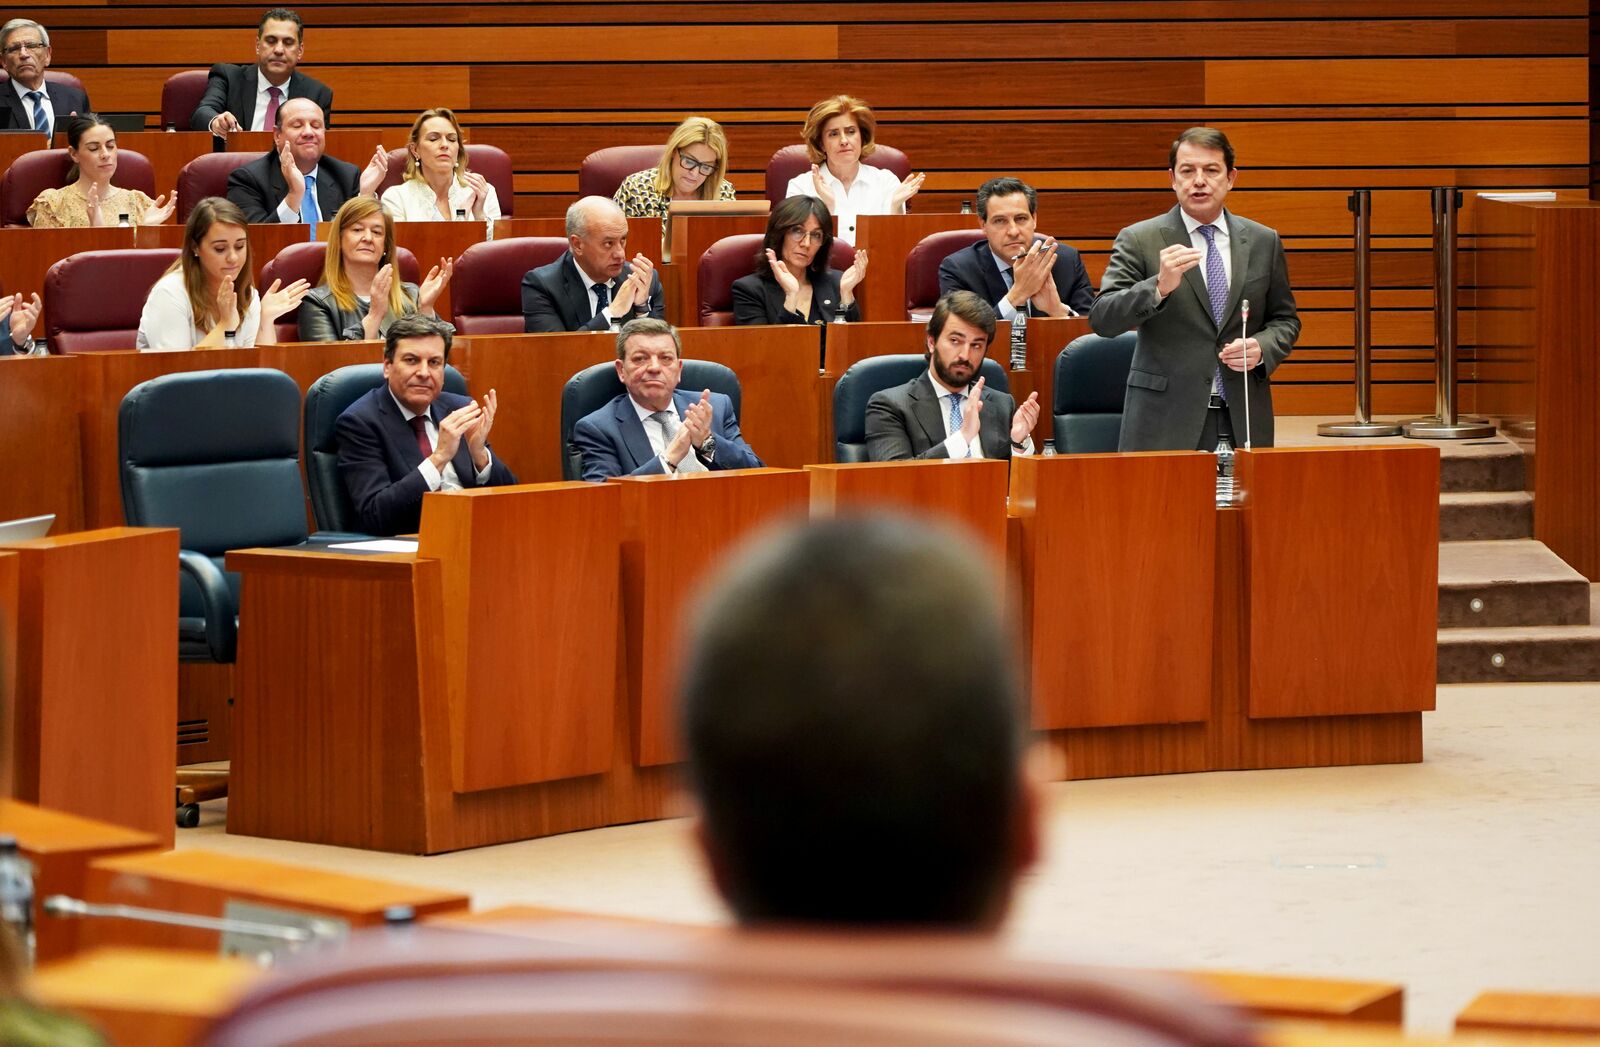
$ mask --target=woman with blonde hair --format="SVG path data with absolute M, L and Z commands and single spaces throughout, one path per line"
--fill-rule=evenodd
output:
M 276 319 L 298 306 L 310 287 L 301 279 L 284 288 L 277 280 L 260 296 L 254 287 L 246 216 L 237 205 L 222 197 L 202 198 L 188 218 L 180 257 L 151 289 L 143 309 L 136 344 L 139 350 L 171 350 L 231 346 L 243 348 L 276 342 Z
M 892 171 L 861 163 L 875 148 L 876 119 L 871 109 L 860 100 L 845 94 L 823 100 L 812 107 L 802 128 L 811 171 L 794 176 L 787 186 L 786 197 L 805 195 L 819 198 L 838 221 L 837 237 L 853 244 L 858 214 L 905 214 L 907 201 L 920 190 L 925 176 L 917 172 L 900 181 Z
M 459 213 L 464 220 L 486 221 L 500 218 L 501 211 L 495 189 L 482 175 L 469 171 L 463 132 L 457 117 L 449 108 L 425 109 L 414 122 L 407 145 L 408 156 L 404 181 L 384 191 L 381 200 L 383 209 L 397 221 L 454 221 Z
M 734 200 L 734 186 L 725 178 L 728 167 L 728 147 L 725 133 L 719 124 L 705 117 L 690 116 L 677 126 L 668 139 L 657 167 L 632 173 L 622 180 L 612 199 L 628 217 L 666 217 L 672 200 Z
M 393 218 L 374 198 L 357 196 L 341 206 L 329 228 L 322 284 L 307 293 L 298 314 L 299 338 L 306 341 L 371 340 L 382 338 L 395 319 L 414 312 L 436 317 L 435 302 L 453 274 L 453 259 L 445 258 L 429 272 L 421 287 L 400 281 Z

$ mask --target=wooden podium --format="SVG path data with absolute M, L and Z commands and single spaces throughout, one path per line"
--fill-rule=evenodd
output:
M 973 532 L 1001 562 L 1006 557 L 1007 537 L 1006 502 L 1007 462 L 987 459 L 956 461 L 942 460 L 810 465 L 812 515 L 829 516 L 847 512 L 894 510 L 921 517 L 930 515 Z

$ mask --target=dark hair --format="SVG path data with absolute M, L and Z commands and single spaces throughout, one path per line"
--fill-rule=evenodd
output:
M 618 330 L 615 339 L 616 359 L 621 360 L 626 359 L 627 345 L 631 337 L 640 336 L 669 335 L 674 342 L 676 355 L 680 358 L 683 356 L 681 339 L 676 329 L 669 323 L 660 319 L 649 317 L 636 317 L 624 323 Z
M 304 23 L 296 11 L 280 7 L 271 9 L 265 12 L 258 23 L 258 38 L 261 34 L 267 21 L 291 21 L 297 26 L 297 43 L 303 43 Z
M 1180 146 L 1186 143 L 1204 149 L 1222 151 L 1228 171 L 1235 169 L 1235 152 L 1225 134 L 1218 129 L 1207 127 L 1192 127 L 1182 133 L 1172 144 L 1169 154 L 1169 170 L 1175 169 L 1177 153 Z
M 783 241 L 789 230 L 803 227 L 808 217 L 816 217 L 823 235 L 823 241 L 806 271 L 813 284 L 828 270 L 832 245 L 834 240 L 832 215 L 822 201 L 814 197 L 801 195 L 787 198 L 779 203 L 771 212 L 761 249 L 757 252 L 754 271 L 766 281 L 776 282 L 765 256 L 766 250 L 771 250 L 781 259 L 783 255 Z
M 987 221 L 987 202 L 993 197 L 1008 196 L 1020 193 L 1026 196 L 1029 214 L 1036 214 L 1037 204 L 1037 194 L 1035 189 L 1018 178 L 1008 176 L 992 178 L 977 189 L 977 213 L 981 221 Z
M 1001 569 L 974 550 L 974 540 L 938 525 L 884 514 L 802 523 L 760 540 L 709 588 L 692 636 L 682 694 L 682 723 L 690 783 L 698 798 L 719 887 L 741 923 L 799 922 L 978 928 L 1000 918 L 1016 867 L 1014 844 L 1025 822 L 1021 768 L 1025 715 L 1008 665 L 1012 646 L 1000 623 Z M 939 628 L 930 628 L 930 608 L 938 608 Z
M 992 306 L 982 297 L 973 292 L 965 290 L 953 290 L 942 296 L 937 302 L 927 326 L 927 336 L 936 341 L 940 336 L 948 318 L 953 315 L 984 331 L 989 341 L 993 340 L 996 327 L 996 315 Z
M 89 130 L 97 126 L 111 127 L 110 123 L 94 113 L 84 113 L 73 116 L 67 124 L 66 131 L 68 145 L 73 151 L 78 149 L 83 135 Z M 80 173 L 78 164 L 74 162 L 69 165 L 64 184 L 70 184 L 78 179 Z
M 451 324 L 435 317 L 417 313 L 409 313 L 394 320 L 385 335 L 384 361 L 392 362 L 399 342 L 404 339 L 437 336 L 443 340 L 444 361 L 448 363 L 455 330 Z

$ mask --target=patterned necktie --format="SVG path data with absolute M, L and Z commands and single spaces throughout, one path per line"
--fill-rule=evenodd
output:
M 609 303 L 609 290 L 607 284 L 596 282 L 591 288 L 596 297 L 596 301 L 595 316 L 607 310 Z
M 263 117 L 263 130 L 272 131 L 276 128 L 276 117 L 280 106 L 282 93 L 281 88 L 274 86 L 269 86 L 267 90 L 269 100 Z
M 1002 277 L 1008 292 L 1014 287 L 1014 270 L 1011 266 L 1001 270 Z M 1024 303 L 1022 307 L 1016 311 L 1031 317 L 1031 300 Z
M 1221 254 L 1215 243 L 1216 227 L 1208 224 L 1197 228 L 1207 241 L 1206 268 L 1206 282 L 1213 318 L 1220 332 L 1223 324 L 1229 291 L 1226 272 Z M 1212 390 L 1214 394 L 1226 400 L 1222 378 L 1220 362 L 1215 369 Z
M 47 135 L 49 134 L 49 121 L 43 103 L 43 93 L 39 91 L 28 91 L 25 96 L 33 103 L 33 126 L 35 130 Z
M 317 240 L 316 229 L 317 224 L 320 220 L 320 210 L 316 195 L 316 175 L 313 171 L 305 176 L 305 194 L 302 204 L 301 213 L 303 221 L 309 226 L 309 240 Z
M 952 393 L 947 395 L 950 401 L 949 412 L 949 426 L 952 433 L 959 431 L 962 424 L 962 397 L 960 393 Z
M 417 444 L 424 459 L 431 456 L 434 449 L 429 440 L 426 430 L 426 417 L 422 415 L 416 415 L 409 419 L 409 423 L 414 432 Z
M 662 411 L 655 412 L 650 416 L 661 428 L 663 436 L 663 447 L 671 443 L 680 426 L 680 420 L 676 410 L 670 408 Z M 678 463 L 676 470 L 678 474 L 685 474 L 705 472 L 706 468 L 692 448 Z

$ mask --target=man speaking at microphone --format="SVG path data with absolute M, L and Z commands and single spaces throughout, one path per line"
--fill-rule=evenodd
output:
M 1198 126 L 1182 133 L 1171 147 L 1168 165 L 1178 205 L 1165 215 L 1134 224 L 1119 232 L 1089 319 L 1095 332 L 1108 338 L 1138 328 L 1138 341 L 1127 383 L 1119 451 L 1214 449 L 1222 435 L 1234 446 L 1272 447 L 1274 435 L 1269 375 L 1289 354 L 1301 328 L 1278 232 L 1225 210 L 1224 202 L 1236 179 L 1235 151 L 1222 131 Z M 1246 332 L 1241 301 L 1249 301 L 1249 328 Z

